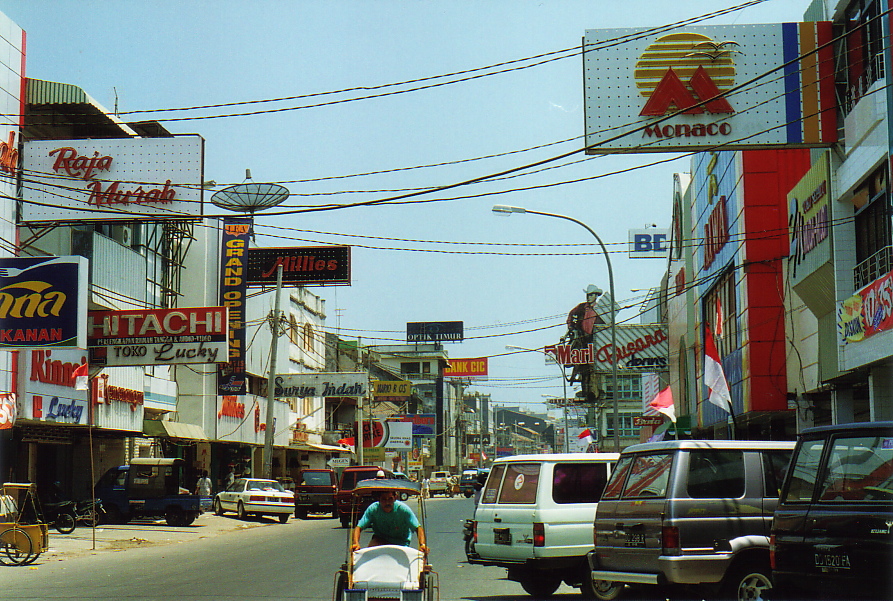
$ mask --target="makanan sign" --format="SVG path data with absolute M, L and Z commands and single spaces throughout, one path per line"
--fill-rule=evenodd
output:
M 57 140 L 30 141 L 25 143 L 21 164 L 31 174 L 27 193 L 22 204 L 22 222 L 54 222 L 180 218 L 198 217 L 202 215 L 203 140 L 198 136 L 191 135 L 172 138 L 152 138 Z
M 584 53 L 586 150 L 588 154 L 703 150 L 721 145 L 732 150 L 780 145 L 804 147 L 828 146 L 837 140 L 833 58 L 831 22 L 725 26 L 692 26 L 670 32 L 652 33 L 643 29 L 587 30 L 584 40 Z

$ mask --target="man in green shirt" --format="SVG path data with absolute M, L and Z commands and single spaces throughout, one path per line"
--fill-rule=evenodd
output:
M 375 546 L 388 544 L 406 546 L 410 546 L 413 530 L 417 533 L 420 549 L 426 556 L 428 552 L 424 530 L 410 507 L 404 503 L 396 500 L 397 493 L 393 491 L 383 491 L 379 496 L 379 500 L 368 507 L 354 529 L 352 535 L 352 541 L 351 552 L 360 549 L 360 535 L 363 529 L 371 528 L 373 532 L 369 546 Z

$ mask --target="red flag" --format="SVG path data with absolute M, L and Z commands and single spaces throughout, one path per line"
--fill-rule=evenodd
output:
M 710 390 L 709 394 L 708 401 L 725 410 L 731 412 L 731 397 L 718 352 L 713 339 L 712 333 L 708 325 L 705 329 L 705 338 L 704 381 Z
M 85 363 L 76 368 L 72 373 L 72 384 L 76 390 L 88 390 L 88 380 L 89 376 L 88 365 L 85 361 Z
M 666 415 L 672 422 L 676 423 L 676 416 L 674 402 L 671 388 L 668 386 L 657 394 L 653 400 L 649 402 L 649 407 L 658 413 Z

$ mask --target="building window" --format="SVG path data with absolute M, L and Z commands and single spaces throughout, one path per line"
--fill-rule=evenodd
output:
M 836 86 L 839 106 L 844 116 L 848 114 L 873 83 L 884 77 L 884 39 L 882 29 L 881 0 L 852 0 L 845 11 L 843 22 L 836 24 L 835 37 L 842 36 L 837 44 L 836 53 Z
M 619 437 L 637 437 L 639 434 L 639 429 L 633 425 L 634 418 L 642 414 L 640 413 L 626 413 L 620 412 L 618 416 L 620 424 Z M 613 413 L 609 412 L 606 416 L 606 431 L 605 438 L 611 438 L 614 434 L 614 426 Z
M 402 362 L 400 365 L 400 372 L 403 374 L 420 374 L 420 364 L 417 362 Z
M 708 325 L 714 337 L 720 357 L 725 357 L 738 348 L 737 305 L 736 301 L 734 271 L 730 269 L 718 279 L 717 283 L 704 298 L 704 323 Z
M 289 318 L 289 339 L 292 344 L 297 346 L 298 342 L 299 333 L 298 324 L 295 315 L 291 314 Z
M 889 187 L 888 167 L 885 163 L 873 172 L 854 194 L 852 199 L 855 214 L 856 246 L 856 255 L 857 265 L 854 276 L 854 283 L 856 290 L 861 288 L 889 272 L 893 269 L 893 209 Z
M 624 375 L 618 374 L 617 380 L 618 396 L 618 400 L 641 400 L 642 395 L 641 374 L 631 375 Z M 613 389 L 611 377 L 605 376 L 603 381 L 604 383 L 603 387 L 610 399 Z
M 309 352 L 314 351 L 314 333 L 312 324 L 308 323 L 305 323 L 303 329 L 303 341 L 304 349 Z

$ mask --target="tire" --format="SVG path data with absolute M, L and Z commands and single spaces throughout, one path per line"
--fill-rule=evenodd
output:
M 100 522 L 99 512 L 94 509 L 80 517 L 80 521 L 86 526 L 90 528 L 97 526 Z
M 170 506 L 165 513 L 165 521 L 169 526 L 180 527 L 189 525 L 189 519 L 186 511 L 182 508 L 178 506 Z
M 299 519 L 307 519 L 308 515 L 308 512 L 306 508 L 296 508 L 295 513 L 295 517 Z
M 542 575 L 534 575 L 523 578 L 520 582 L 523 589 L 531 596 L 537 599 L 541 599 L 551 597 L 561 584 L 561 578 L 544 574 Z
M 758 563 L 750 563 L 733 569 L 726 577 L 721 593 L 723 599 L 742 601 L 757 601 L 765 598 L 765 593 L 772 588 L 770 565 Z
M 73 514 L 66 512 L 62 512 L 57 515 L 53 525 L 58 532 L 62 534 L 70 534 L 76 529 L 77 521 Z
M 331 517 L 337 519 L 339 516 L 338 510 L 336 505 L 336 507 L 333 507 L 331 511 Z
M 590 577 L 583 580 L 581 591 L 585 597 L 597 599 L 600 601 L 612 601 L 618 598 L 624 589 L 625 585 L 617 582 L 602 580 L 594 580 Z
M 474 542 L 472 536 L 466 539 L 464 544 L 466 557 L 468 559 L 474 552 Z
M 290 514 L 286 514 L 282 513 L 284 514 L 279 514 L 278 518 L 280 523 L 282 524 L 286 524 L 287 523 L 290 516 Z
M 215 499 L 213 503 L 213 511 L 215 515 L 220 516 L 224 515 L 224 511 L 221 503 L 219 499 Z
M 242 501 L 239 501 L 237 507 L 237 514 L 239 518 L 240 519 L 244 520 L 248 518 L 248 514 L 245 509 L 243 504 Z
M 23 565 L 29 561 L 34 554 L 35 548 L 31 538 L 26 531 L 16 527 L 6 530 L 0 533 L 0 563 L 7 565 Z
M 464 493 L 463 493 L 466 498 L 469 498 L 474 494 L 470 492 L 466 492 Z
M 350 526 L 350 518 L 349 516 L 341 515 L 340 518 L 341 527 L 344 528 L 349 528 Z
M 408 500 L 409 496 L 409 494 L 404 492 L 399 494 L 399 500 L 404 501 L 404 502 Z
M 197 512 L 189 512 L 187 513 L 186 524 L 184 525 L 188 526 L 191 525 L 195 522 L 198 517 L 199 513 Z

